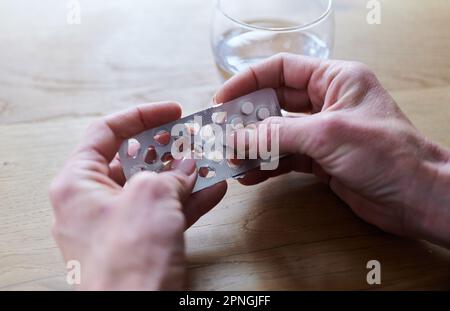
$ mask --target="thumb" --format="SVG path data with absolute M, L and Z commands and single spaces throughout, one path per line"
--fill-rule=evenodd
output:
M 269 152 L 271 156 L 277 156 L 290 153 L 305 155 L 314 158 L 320 157 L 325 151 L 330 149 L 337 141 L 334 137 L 340 133 L 343 128 L 342 123 L 335 113 L 328 112 L 315 114 L 298 117 L 272 117 L 267 119 L 260 123 L 255 127 L 249 127 L 232 132 L 227 138 L 227 145 L 233 148 L 238 156 L 248 155 L 251 157 L 257 154 L 264 159 L 264 153 Z
M 276 143 L 280 154 L 292 153 L 306 155 L 314 159 L 322 156 L 326 150 L 328 150 L 337 142 L 336 137 L 342 130 L 342 123 L 335 113 L 323 112 L 317 114 L 298 117 L 273 117 L 262 122 L 268 124 L 266 133 L 261 133 L 259 128 L 258 136 L 265 134 L 270 144 L 269 146 L 273 149 Z M 277 132 L 273 136 L 273 132 L 275 128 Z
M 181 160 L 173 160 L 170 167 L 170 170 L 160 173 L 148 172 L 141 172 L 132 177 L 126 187 L 127 192 L 132 193 L 134 200 L 139 202 L 146 206 L 150 205 L 149 202 L 171 200 L 175 199 L 183 203 L 190 197 L 197 177 L 195 162 L 193 159 L 183 159 Z

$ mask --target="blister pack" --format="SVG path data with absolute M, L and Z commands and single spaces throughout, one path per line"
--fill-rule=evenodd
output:
M 201 190 L 229 178 L 235 178 L 254 168 L 260 166 L 262 160 L 258 158 L 245 160 L 238 163 L 231 161 L 227 155 L 231 154 L 228 146 L 223 140 L 224 135 L 230 128 L 235 130 L 258 122 L 272 116 L 281 116 L 281 112 L 275 91 L 271 89 L 263 89 L 226 103 L 220 104 L 174 121 L 143 132 L 124 142 L 119 151 L 120 160 L 127 180 L 134 174 L 141 171 L 149 171 L 160 172 L 165 170 L 173 159 L 188 154 L 193 155 L 198 172 L 198 177 L 193 192 Z M 135 151 L 130 153 L 133 142 L 139 147 Z

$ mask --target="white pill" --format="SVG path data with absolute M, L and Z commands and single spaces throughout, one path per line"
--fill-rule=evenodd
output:
M 258 119 L 261 120 L 267 119 L 270 115 L 270 112 L 268 108 L 263 107 L 263 108 L 258 109 L 257 114 Z
M 237 129 L 242 128 L 244 127 L 242 118 L 238 117 L 234 117 L 231 121 L 231 125 L 233 129 Z
M 206 141 L 214 137 L 214 131 L 211 125 L 204 125 L 200 130 L 200 135 L 203 140 Z
M 254 104 L 252 102 L 246 101 L 248 102 L 244 102 L 241 107 L 241 112 L 246 115 L 250 115 L 254 110 Z
M 192 122 L 188 122 L 190 123 L 185 123 L 185 126 L 188 134 L 191 135 L 197 135 L 200 129 L 200 125 L 198 123 Z
M 211 117 L 212 117 L 212 121 L 217 124 L 224 124 L 226 121 L 227 116 L 227 112 L 214 112 Z
M 223 159 L 223 152 L 217 151 L 210 151 L 206 153 L 206 157 L 207 159 L 218 163 L 222 161 Z

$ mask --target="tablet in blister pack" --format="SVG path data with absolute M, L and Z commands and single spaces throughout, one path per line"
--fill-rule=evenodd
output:
M 195 159 L 198 172 L 198 177 L 193 192 L 201 190 L 229 178 L 237 177 L 252 169 L 259 167 L 263 159 L 257 158 L 233 161 L 235 154 L 226 143 L 225 135 L 231 131 L 246 127 L 273 116 L 281 116 L 281 112 L 275 91 L 271 89 L 263 89 L 226 103 L 217 105 L 172 122 L 157 127 L 143 132 L 124 142 L 119 151 L 120 160 L 127 180 L 134 174 L 141 171 L 148 171 L 161 172 L 170 166 L 170 161 L 190 155 Z M 139 147 L 133 152 L 129 151 L 133 142 Z

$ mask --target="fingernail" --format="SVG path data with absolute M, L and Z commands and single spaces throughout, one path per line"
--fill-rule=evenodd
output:
M 196 166 L 195 160 L 191 158 L 184 158 L 181 160 L 174 160 L 172 163 L 172 168 L 180 171 L 189 176 L 194 173 Z
M 216 95 L 215 93 L 212 99 L 212 101 L 213 105 L 217 104 L 216 99 Z

